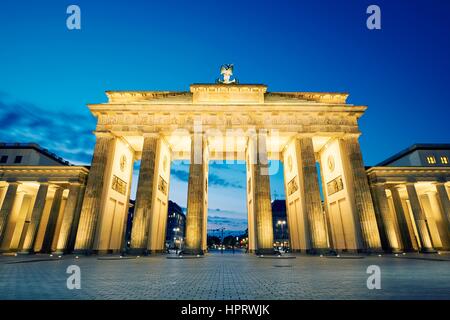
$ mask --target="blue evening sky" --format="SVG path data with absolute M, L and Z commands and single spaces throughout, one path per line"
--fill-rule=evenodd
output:
M 366 165 L 373 165 L 411 144 L 419 142 L 450 143 L 449 123 L 450 45 L 450 1 L 441 0 L 421 1 L 408 0 L 374 1 L 355 0 L 329 1 L 244 1 L 199 1 L 75 0 L 71 1 L 53 0 L 39 1 L 1 0 L 0 8 L 0 140 L 6 142 L 36 142 L 74 163 L 90 163 L 94 142 L 95 119 L 89 114 L 86 104 L 106 101 L 104 90 L 188 90 L 190 83 L 215 81 L 222 63 L 235 63 L 235 76 L 243 83 L 262 83 L 268 85 L 269 91 L 342 91 L 350 93 L 349 103 L 368 105 L 369 109 L 360 121 L 362 135 L 360 141 Z M 245 168 L 241 165 L 211 166 L 210 214 L 217 226 L 226 224 L 230 228 L 245 228 Z M 186 205 L 186 166 L 173 166 L 170 197 L 182 206 Z M 381 7 L 382 30 L 369 31 L 366 27 L 366 9 L 372 3 Z M 81 30 L 66 29 L 66 7 L 76 3 L 81 9 Z M 284 197 L 283 177 L 279 174 L 271 179 L 273 196 Z

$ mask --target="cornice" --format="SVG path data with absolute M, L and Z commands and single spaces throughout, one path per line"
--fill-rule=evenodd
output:
M 375 173 L 373 174 L 391 173 L 389 174 L 396 173 L 402 174 L 405 173 L 415 173 L 413 172 L 422 173 L 445 173 L 450 174 L 450 167 L 391 167 L 386 166 L 382 167 L 370 167 L 365 171 L 369 174 Z
M 309 101 L 313 101 L 321 103 L 342 104 L 346 104 L 346 101 L 349 95 L 348 93 L 328 92 L 271 92 L 267 93 L 266 97 L 274 97 L 296 99 L 304 100 Z
M 60 173 L 73 174 L 73 173 L 88 174 L 90 170 L 83 166 L 0 166 L 0 178 L 8 173 Z

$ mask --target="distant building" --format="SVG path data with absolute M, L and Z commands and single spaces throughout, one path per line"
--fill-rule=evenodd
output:
M 63 159 L 34 143 L 0 143 L 0 252 L 7 253 L 15 252 L 30 253 L 71 252 L 74 248 L 86 182 L 89 169 L 83 166 L 73 166 Z
M 367 169 L 382 245 L 385 251 L 412 251 L 433 252 L 437 250 L 450 250 L 449 224 L 450 220 L 450 205 L 448 191 L 450 176 L 450 144 L 415 144 L 373 167 Z
M 16 165 L 39 166 L 47 166 L 70 165 L 69 162 L 34 143 L 0 143 L 0 165 Z
M 450 144 L 415 144 L 410 147 L 400 152 L 380 163 L 376 166 L 413 167 L 440 167 L 438 166 L 450 167 Z
M 182 248 L 184 243 L 185 233 L 186 217 L 181 207 L 173 201 L 169 200 L 168 211 L 168 216 L 166 234 L 166 245 L 170 248 Z
M 135 200 L 130 199 L 129 202 L 129 206 L 127 218 L 126 232 L 125 235 L 125 248 L 129 248 L 131 243 L 131 236 L 132 226 L 134 214 Z
M 289 246 L 289 234 L 287 218 L 286 211 L 286 202 L 283 198 L 283 200 L 274 200 L 271 205 L 272 209 L 273 232 L 274 234 L 274 242 L 276 246 L 287 247 Z
M 166 246 L 170 248 L 175 248 L 175 244 L 179 248 L 183 246 L 185 235 L 185 230 L 186 218 L 181 207 L 176 203 L 170 200 L 169 200 L 167 217 L 166 238 Z M 130 248 L 131 241 L 132 227 L 134 215 L 135 204 L 135 200 L 130 199 L 129 204 L 128 216 L 127 220 L 126 235 L 125 242 L 126 248 Z

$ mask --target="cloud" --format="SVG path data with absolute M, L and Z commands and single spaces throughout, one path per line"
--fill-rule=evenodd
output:
M 96 122 L 93 116 L 72 113 L 70 109 L 66 108 L 61 112 L 50 111 L 29 103 L 14 100 L 3 93 L 0 96 L 0 133 L 2 142 L 19 142 L 26 143 L 31 142 L 36 143 L 75 164 L 90 164 L 93 150 L 95 143 L 95 138 L 92 132 L 95 127 Z
M 219 229 L 224 228 L 224 233 L 241 233 L 247 229 L 247 219 L 241 218 L 231 218 L 220 216 L 208 216 L 208 223 L 207 227 L 208 229 L 208 233 L 211 234 L 215 232 Z
M 219 187 L 243 189 L 244 187 L 242 184 L 232 181 L 233 178 L 235 178 L 234 174 L 230 174 L 226 172 L 227 170 L 226 168 L 222 168 L 223 175 L 228 178 L 223 178 L 217 174 L 210 172 L 208 176 L 208 183 L 209 187 L 219 186 Z M 175 169 L 174 166 L 171 170 L 171 174 L 177 179 L 184 182 L 188 182 L 189 178 L 189 168 L 188 164 L 183 166 L 177 166 Z
M 171 175 L 172 175 L 177 179 L 184 182 L 188 182 L 189 176 L 189 171 L 184 170 L 180 169 L 172 168 L 171 171 Z
M 224 233 L 229 234 L 240 234 L 247 229 L 248 225 L 247 217 L 247 213 L 229 210 L 224 210 L 208 208 L 208 223 L 207 227 L 208 229 L 208 233 L 211 234 L 221 228 L 225 228 Z M 184 207 L 181 207 L 184 213 L 186 214 L 188 208 Z
M 222 178 L 215 174 L 209 174 L 209 179 L 208 181 L 210 186 L 218 186 L 235 188 L 242 189 L 245 187 L 241 184 L 226 180 Z

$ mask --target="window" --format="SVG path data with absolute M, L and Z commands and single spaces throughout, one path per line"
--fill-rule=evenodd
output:
M 442 164 L 448 164 L 449 162 L 448 157 L 446 156 L 441 156 L 440 159 Z
M 427 160 L 428 164 L 436 164 L 436 160 L 434 156 L 427 156 Z
M 15 163 L 21 163 L 22 161 L 23 156 L 16 156 L 14 162 Z
M 7 163 L 8 157 L 9 156 L 1 156 L 0 161 L 0 163 Z

